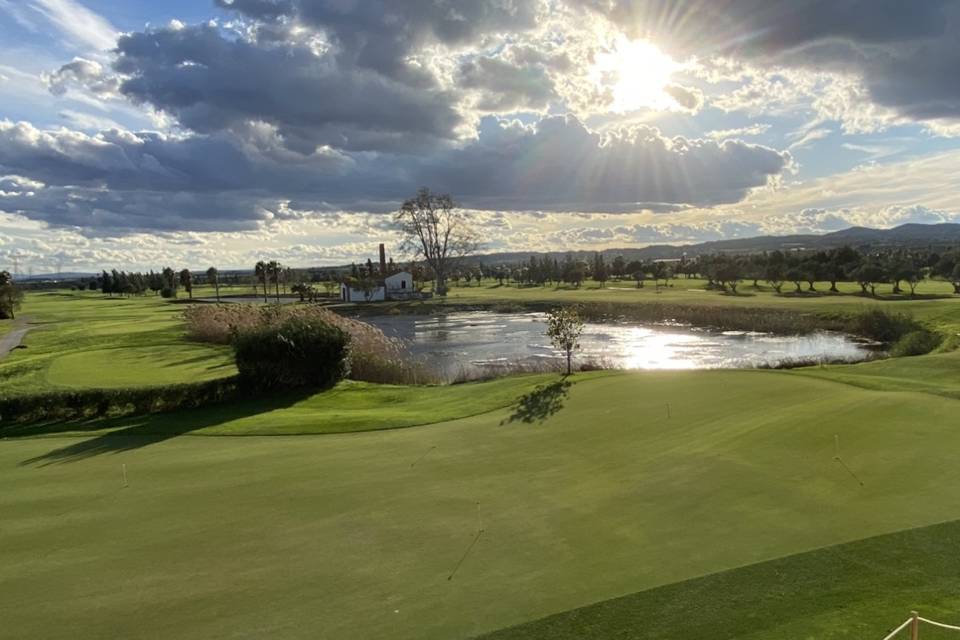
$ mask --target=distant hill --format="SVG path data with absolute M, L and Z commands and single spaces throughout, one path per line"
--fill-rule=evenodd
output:
M 620 255 L 629 262 L 635 260 L 666 260 L 715 253 L 755 253 L 769 251 L 827 250 L 847 245 L 863 251 L 885 248 L 928 248 L 939 249 L 960 247 L 960 224 L 943 223 L 934 225 L 908 224 L 889 229 L 876 229 L 856 227 L 821 235 L 803 234 L 780 236 L 760 236 L 748 238 L 714 241 L 688 245 L 653 245 L 641 248 L 619 248 L 607 249 L 602 252 L 608 260 Z M 477 261 L 487 265 L 514 264 L 535 255 L 561 258 L 570 254 L 576 259 L 587 259 L 596 252 L 590 251 L 557 251 L 553 252 L 517 252 L 486 254 L 477 257 Z

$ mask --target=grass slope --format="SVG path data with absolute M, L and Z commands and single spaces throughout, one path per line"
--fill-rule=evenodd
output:
M 117 436 L 0 441 L 0 527 L 0 618 L 23 637 L 68 638 L 217 637 L 466 638 L 613 598 L 841 543 L 960 518 L 960 469 L 953 454 L 960 444 L 956 400 L 927 393 L 880 391 L 784 372 L 719 371 L 627 374 L 583 379 L 567 389 L 558 384 L 512 408 L 421 428 L 310 437 L 187 438 Z M 829 571 L 831 559 L 786 565 L 781 584 L 818 582 L 807 575 L 834 576 L 837 599 L 822 598 L 822 629 L 815 599 L 804 604 L 812 620 L 797 638 L 879 637 L 904 614 L 903 606 L 950 607 L 948 594 L 960 591 L 960 574 L 939 563 L 937 546 L 909 545 L 917 564 L 888 563 L 889 556 L 852 555 Z M 740 637 L 741 622 L 723 622 L 727 594 L 757 595 L 749 583 L 718 581 L 722 592 L 695 611 L 676 602 L 660 614 L 692 631 L 687 637 Z M 868 597 L 886 591 L 885 584 L 844 569 L 879 559 L 883 570 L 914 572 L 909 580 L 931 586 L 910 596 Z M 788 604 L 772 596 L 754 604 L 755 621 L 783 615 Z M 866 483 L 860 487 L 834 459 L 834 434 L 840 434 L 844 460 Z M 478 501 L 484 531 L 452 580 L 448 579 L 478 529 Z M 722 621 L 729 636 L 694 634 Z M 836 610 L 841 605 L 854 612 L 848 625 Z M 121 463 L 126 465 L 131 486 L 121 488 Z
M 960 570 L 960 520 L 838 545 L 714 574 L 599 603 L 483 636 L 483 640 L 608 640 L 612 639 L 673 640 L 678 638 L 741 639 L 861 638 L 879 640 L 908 617 L 910 611 L 920 609 L 923 616 L 952 624 L 960 624 L 960 596 L 956 592 Z M 955 638 L 957 634 L 924 625 L 923 639 Z
M 556 380 L 554 374 L 535 374 L 448 386 L 397 386 L 345 381 L 330 391 L 304 396 L 289 393 L 172 413 L 68 423 L 13 425 L 0 429 L 0 436 L 13 437 L 51 435 L 86 435 L 170 437 L 178 435 L 310 435 L 391 429 L 452 420 L 488 412 L 514 404 L 521 396 Z M 600 371 L 582 374 L 583 380 L 615 374 Z
M 140 386 L 207 380 L 235 374 L 229 348 L 188 343 L 183 336 L 180 306 L 153 296 L 134 298 L 109 298 L 94 292 L 45 292 L 27 294 L 23 312 L 30 315 L 32 328 L 23 341 L 27 348 L 17 350 L 0 362 L 0 394 L 34 393 L 61 388 L 76 388 Z

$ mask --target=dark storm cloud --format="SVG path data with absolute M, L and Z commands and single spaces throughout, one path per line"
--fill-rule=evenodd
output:
M 269 145 L 266 133 L 260 146 L 238 143 L 231 134 L 179 138 L 146 133 L 106 132 L 94 137 L 62 130 L 44 133 L 25 123 L 0 123 L 0 175 L 17 176 L 17 184 L 32 184 L 29 189 L 12 187 L 0 202 L 0 208 L 56 225 L 83 227 L 90 235 L 114 234 L 143 230 L 238 230 L 281 217 L 295 218 L 310 211 L 390 211 L 423 184 L 454 194 L 463 205 L 479 209 L 544 209 L 562 211 L 632 211 L 651 208 L 662 211 L 736 201 L 788 167 L 789 156 L 761 146 L 742 143 L 663 138 L 654 128 L 638 127 L 600 136 L 572 118 L 552 117 L 532 128 L 488 118 L 477 141 L 429 156 L 373 155 L 355 158 L 315 154 L 307 158 Z
M 115 69 L 128 77 L 121 86 L 121 92 L 136 102 L 147 103 L 176 116 L 181 125 L 202 133 L 245 126 L 248 121 L 260 121 L 275 125 L 290 147 L 307 152 L 321 144 L 349 150 L 389 149 L 453 138 L 455 128 L 463 122 L 451 95 L 439 89 L 418 89 L 365 69 L 342 68 L 327 57 L 315 53 L 307 43 L 297 42 L 264 45 L 227 36 L 213 26 L 202 25 L 182 28 L 165 28 L 123 36 L 118 43 Z
M 428 43 L 461 46 L 471 43 L 488 34 L 521 31 L 534 27 L 546 3 L 541 0 L 358 0 L 217 0 L 218 4 L 259 20 L 274 20 L 282 18 L 321 29 L 327 33 L 337 48 L 337 55 L 342 63 L 371 68 L 390 75 L 406 75 L 410 70 L 403 65 L 406 55 Z

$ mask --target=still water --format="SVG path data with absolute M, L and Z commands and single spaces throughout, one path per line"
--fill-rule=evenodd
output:
M 858 360 L 868 358 L 869 348 L 841 334 L 824 332 L 803 336 L 780 336 L 750 332 L 718 332 L 686 326 L 643 324 L 624 321 L 609 323 L 585 323 L 576 360 L 602 361 L 606 366 L 630 369 L 683 369 L 751 367 L 802 359 L 831 359 Z M 545 335 L 546 323 L 544 315 L 539 313 L 501 313 L 478 311 L 426 316 L 407 315 L 389 316 L 368 316 L 361 319 L 378 327 L 388 335 L 404 341 L 412 355 L 422 358 L 436 370 L 455 374 L 460 371 L 503 367 L 513 363 L 537 363 L 546 359 L 563 360 Z

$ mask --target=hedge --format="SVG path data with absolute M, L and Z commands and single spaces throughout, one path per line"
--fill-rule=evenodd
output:
M 35 422 L 71 421 L 165 412 L 181 409 L 198 407 L 234 399 L 240 396 L 238 378 L 230 377 L 206 382 L 136 388 L 102 389 L 89 389 L 24 395 L 0 399 L 0 434 L 4 426 Z

